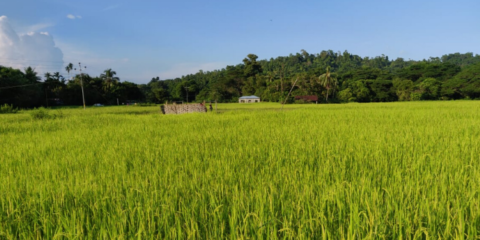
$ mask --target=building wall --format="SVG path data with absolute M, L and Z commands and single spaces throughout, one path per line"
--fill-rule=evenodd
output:
M 255 103 L 256 100 L 256 102 L 260 102 L 260 101 L 259 97 L 258 99 L 239 99 L 239 103 Z M 242 102 L 243 101 L 245 102 Z M 248 102 L 249 101 L 251 102 Z

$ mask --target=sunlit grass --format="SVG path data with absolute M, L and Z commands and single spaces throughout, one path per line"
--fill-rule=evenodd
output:
M 35 120 L 25 111 L 15 114 L 0 114 L 0 238 L 82 238 L 199 239 L 246 238 L 269 239 L 286 238 L 315 239 L 408 239 L 413 238 L 476 239 L 480 232 L 480 161 L 480 101 L 445 102 L 381 103 L 376 104 L 286 105 L 284 111 L 277 103 L 243 104 L 218 104 L 218 113 L 173 115 L 160 115 L 158 107 L 140 107 L 128 106 L 62 110 L 63 118 Z

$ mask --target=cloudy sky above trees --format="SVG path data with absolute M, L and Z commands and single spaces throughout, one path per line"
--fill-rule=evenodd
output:
M 38 72 L 59 71 L 66 76 L 64 66 L 69 62 L 87 65 L 87 72 L 94 76 L 108 68 L 113 68 L 123 80 L 144 83 L 157 76 L 163 79 L 174 78 L 201 70 L 208 71 L 239 63 L 248 53 L 254 53 L 262 60 L 299 52 L 302 48 L 311 53 L 318 53 L 323 50 L 348 51 L 354 54 L 373 57 L 384 54 L 392 58 L 400 57 L 417 60 L 457 52 L 467 52 L 480 53 L 480 13 L 480 1 L 470 0 L 447 1 L 443 0 L 421 1 L 408 0 L 402 1 L 369 0 L 363 1 L 350 0 L 328 1 L 253 1 L 159 1 L 107 0 L 103 1 L 41 0 L 16 0 L 2 2 L 0 14 L 0 64 L 23 69 L 26 65 L 35 67 Z
M 31 32 L 19 35 L 11 26 L 6 16 L 0 16 L 0 63 L 16 68 L 22 69 L 28 66 L 34 67 L 37 72 L 60 71 L 64 63 L 63 60 L 63 53 L 57 46 L 56 48 L 53 38 L 46 32 Z

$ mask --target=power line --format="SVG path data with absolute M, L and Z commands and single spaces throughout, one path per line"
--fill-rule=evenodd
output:
M 0 58 L 0 64 L 27 64 L 46 65 L 57 66 L 61 66 L 65 65 L 61 63 L 48 62 L 44 62 L 26 61 L 19 61 L 5 60 L 1 60 Z
M 43 62 L 54 63 L 63 64 L 66 62 L 64 61 L 54 61 L 38 59 L 23 59 L 7 58 L 0 58 L 0 60 L 16 61 L 21 62 Z
M 47 73 L 47 72 L 52 74 L 53 73 L 59 72 L 62 77 L 67 78 L 67 75 L 73 75 L 72 77 L 76 74 L 72 74 L 72 72 L 68 73 L 69 72 L 59 71 L 48 71 L 46 72 L 42 74 L 41 74 L 37 72 L 36 76 L 41 77 L 39 78 L 43 78 L 45 73 Z M 24 74 L 25 74 L 23 70 L 13 68 L 14 70 L 18 70 Z M 84 73 L 84 75 L 89 75 L 88 73 Z M 34 69 L 35 71 L 37 70 L 35 69 Z
M 6 89 L 15 88 L 29 86 L 41 84 L 44 84 L 44 82 L 41 82 L 33 84 L 20 85 L 5 87 L 1 87 L 0 89 Z

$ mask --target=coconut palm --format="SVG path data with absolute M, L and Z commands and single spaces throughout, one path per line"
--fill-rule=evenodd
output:
M 72 69 L 73 69 L 73 65 L 74 64 L 70 63 L 65 67 L 65 69 L 67 72 L 69 76 L 69 80 L 70 79 L 70 75 L 69 74 Z
M 114 85 L 120 81 L 121 80 L 117 77 L 114 76 L 117 74 L 117 73 L 110 68 L 110 69 L 105 70 L 100 76 L 104 81 L 104 85 L 106 93 L 107 92 L 109 92 L 110 88 Z
M 326 69 L 326 73 L 319 76 L 319 80 L 321 85 L 323 85 L 326 89 L 326 100 L 328 103 L 328 101 L 329 92 L 332 88 L 334 92 L 336 88 L 338 83 L 337 79 L 334 74 L 333 75 L 330 71 L 330 67 L 327 67 Z
M 57 82 L 61 82 L 63 78 L 62 74 L 61 76 L 59 72 L 54 72 L 52 76 L 51 77 L 55 79 Z
M 52 76 L 53 75 L 49 72 L 47 72 L 44 74 L 45 80 L 46 81 L 51 80 Z

